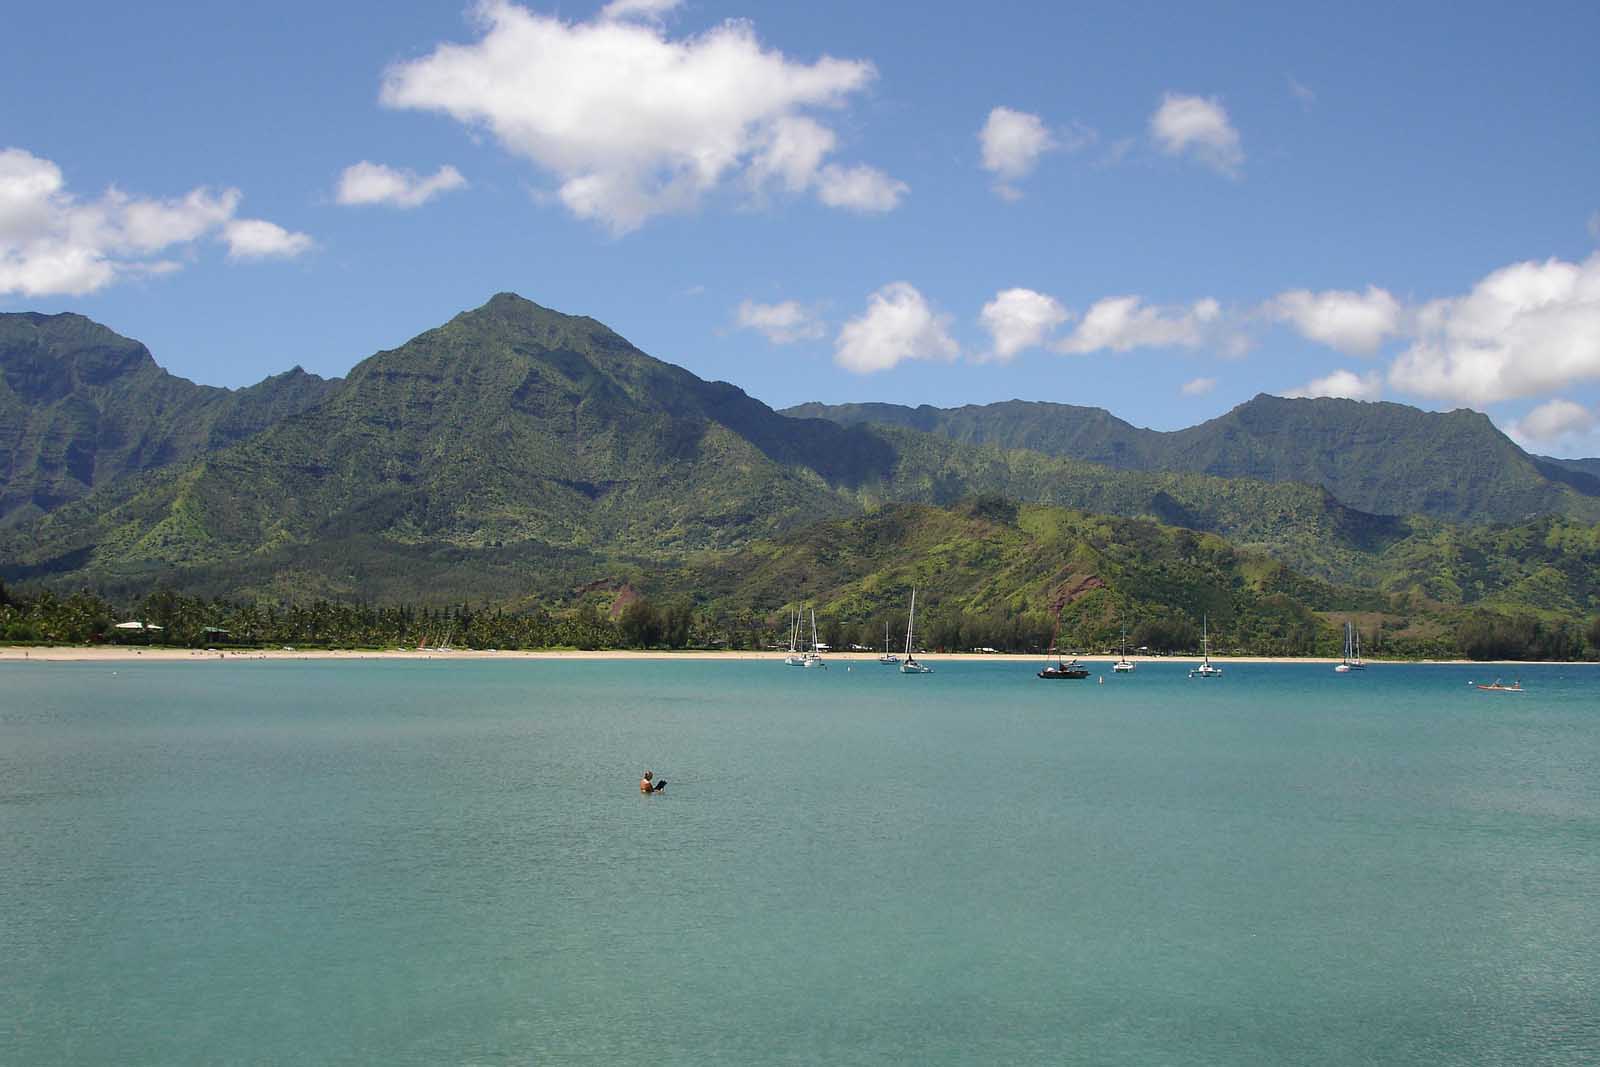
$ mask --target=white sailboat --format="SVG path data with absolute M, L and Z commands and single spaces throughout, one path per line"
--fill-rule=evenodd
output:
M 932 668 L 915 660 L 913 649 L 913 644 L 916 592 L 913 587 L 912 593 L 910 613 L 908 617 L 908 623 L 905 646 L 905 660 L 900 665 L 900 671 L 904 674 L 923 674 L 932 672 Z
M 818 642 L 814 609 L 811 609 L 811 649 L 805 654 L 802 665 L 806 668 L 819 668 L 826 669 L 827 665 L 820 655 L 818 648 Z
M 799 639 L 800 612 L 796 609 L 791 616 L 791 635 L 788 652 L 783 662 L 790 666 L 804 666 L 804 658 L 798 647 Z
M 900 657 L 890 652 L 888 643 L 889 639 L 889 624 L 886 619 L 885 624 L 883 652 L 878 659 L 878 662 L 883 665 L 897 665 L 901 662 Z
M 1126 628 L 1124 624 L 1122 631 L 1121 656 L 1113 666 L 1113 672 L 1118 673 L 1128 673 L 1135 671 L 1136 665 L 1126 657 L 1127 639 Z
M 1203 663 L 1190 670 L 1189 677 L 1193 678 L 1198 677 L 1202 678 L 1219 677 L 1223 674 L 1222 669 L 1210 663 L 1209 657 L 1208 617 L 1203 615 Z
M 1342 661 L 1334 668 L 1336 673 L 1346 673 L 1356 670 L 1364 670 L 1364 663 L 1361 659 L 1359 649 L 1359 631 L 1354 628 L 1353 624 L 1347 621 L 1345 625 L 1345 645 Z

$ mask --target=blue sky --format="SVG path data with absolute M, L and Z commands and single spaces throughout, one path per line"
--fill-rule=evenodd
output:
M 144 342 L 171 371 L 207 383 L 240 386 L 295 365 L 331 376 L 507 289 L 564 312 L 594 315 L 652 354 L 781 406 L 806 400 L 957 404 L 1023 398 L 1103 406 L 1135 423 L 1169 430 L 1211 417 L 1259 392 L 1343 395 L 1483 410 L 1530 447 L 1558 455 L 1600 455 L 1600 12 L 1593 3 L 1316 5 L 719 3 L 640 0 L 556 5 L 296 3 L 224 10 L 210 4 L 27 6 L 8 12 L 0 50 L 0 310 L 79 311 Z

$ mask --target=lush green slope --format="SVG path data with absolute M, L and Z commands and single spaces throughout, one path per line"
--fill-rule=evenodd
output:
M 1028 449 L 1132 470 L 1184 472 L 1321 486 L 1350 507 L 1373 514 L 1430 516 L 1455 521 L 1519 521 L 1544 513 L 1600 520 L 1600 481 L 1583 471 L 1529 456 L 1477 412 L 1431 413 L 1402 405 L 1323 398 L 1293 400 L 1263 395 L 1197 427 L 1166 433 L 1136 428 L 1096 408 L 1019 401 L 948 409 L 871 404 L 828 407 L 811 403 L 787 410 L 797 416 L 830 418 L 844 425 L 880 425 L 912 428 L 966 442 Z
M 1017 647 L 1007 633 L 1044 648 L 1058 610 L 1063 614 L 1063 644 L 1098 648 L 1115 641 L 1123 625 L 1136 635 L 1180 621 L 1180 643 L 1189 640 L 1189 623 L 1210 615 L 1218 632 L 1262 650 L 1310 652 L 1325 635 L 1318 611 L 1380 609 L 1385 599 L 1310 580 L 1259 554 L 1239 551 L 1220 538 L 1139 519 L 1114 518 L 1041 505 L 1014 505 L 988 496 L 947 508 L 898 503 L 853 519 L 837 520 L 714 558 L 699 558 L 652 581 L 660 596 L 692 598 L 717 614 L 732 617 L 770 616 L 776 608 L 810 603 L 846 641 L 878 646 L 884 623 L 902 632 L 909 589 L 919 589 L 919 629 L 930 645 L 953 648 L 998 641 Z
M 886 622 L 893 633 L 903 632 L 908 589 L 919 588 L 920 631 L 931 647 L 1044 647 L 1056 610 L 1062 611 L 1062 644 L 1087 649 L 1111 647 L 1126 626 L 1133 643 L 1180 649 L 1196 646 L 1201 618 L 1209 617 L 1218 649 L 1267 654 L 1338 654 L 1345 619 L 1363 627 L 1369 653 L 1448 656 L 1470 651 L 1472 628 L 1526 630 L 1505 645 L 1507 655 L 1540 648 L 1559 656 L 1578 655 L 1600 616 L 1600 528 L 1551 518 L 1513 527 L 1460 528 L 1437 523 L 1367 559 L 1376 585 L 1357 589 L 1306 577 L 1260 551 L 1242 549 L 1214 536 L 1146 521 L 978 497 L 947 508 L 894 504 L 860 517 L 841 520 L 631 579 L 664 601 L 693 601 L 707 614 L 771 631 L 789 607 L 814 604 L 829 640 L 878 646 Z
M 19 522 L 54 509 L 122 477 L 189 461 L 200 454 L 246 439 L 286 417 L 315 405 L 332 390 L 335 384 L 296 369 L 236 391 L 197 385 L 161 370 L 145 347 L 77 315 L 24 314 L 0 314 L 0 521 Z

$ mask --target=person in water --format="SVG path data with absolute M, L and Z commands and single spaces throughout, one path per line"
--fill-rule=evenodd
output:
M 654 781 L 652 771 L 646 770 L 640 782 L 640 787 L 641 793 L 650 793 L 662 790 L 667 784 L 666 780 Z

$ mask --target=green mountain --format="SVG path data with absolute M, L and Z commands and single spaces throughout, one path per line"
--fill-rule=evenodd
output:
M 1466 410 L 1434 414 L 1400 404 L 1332 399 L 1290 399 L 1261 395 L 1218 418 L 1185 430 L 1161 432 L 1136 428 L 1100 409 L 1021 401 L 947 409 L 876 404 L 829 406 L 808 403 L 785 411 L 797 417 L 827 418 L 845 425 L 885 425 L 911 428 L 960 441 L 1034 450 L 1130 470 L 1184 472 L 1321 486 L 1350 508 L 1381 515 L 1423 515 L 1455 521 L 1516 521 L 1551 513 L 1600 521 L 1600 479 L 1585 470 L 1530 456 L 1492 425 L 1486 415 Z
M 161 370 L 145 347 L 76 314 L 46 315 L 0 313 L 0 522 L 14 524 L 55 509 L 117 479 L 188 461 L 202 454 L 248 438 L 288 416 L 316 405 L 334 388 L 334 384 L 296 368 L 245 389 L 231 390 L 197 385 Z
M 550 590 L 532 570 L 556 557 L 581 576 L 611 560 L 668 560 L 699 551 L 730 548 L 832 517 L 843 518 L 895 501 L 940 505 L 981 494 L 1158 521 L 1217 533 L 1322 576 L 1348 575 L 1373 550 L 1407 535 L 1405 524 L 1352 511 L 1317 488 L 1164 473 L 1130 473 L 1038 452 L 959 443 L 930 433 L 783 417 L 727 383 L 710 383 L 644 354 L 604 326 L 504 294 L 393 351 L 378 353 L 320 392 L 319 402 L 291 411 L 244 440 L 112 479 L 86 498 L 21 524 L 0 550 L 0 574 L 14 579 L 92 580 L 121 589 L 161 581 L 274 595 L 448 595 L 457 591 Z M 149 355 L 129 341 L 130 361 L 143 367 Z
M 781 417 L 728 384 L 704 382 L 683 370 L 650 358 L 597 322 L 558 314 L 505 293 L 400 347 L 362 361 L 317 404 L 283 418 L 246 441 L 106 487 L 91 497 L 38 519 L 7 550 L 14 575 L 83 570 L 148 574 L 234 562 L 245 565 L 283 550 L 376 540 L 386 546 L 444 545 L 487 552 L 516 544 L 584 552 L 666 554 L 721 545 L 854 509 L 848 491 L 893 469 L 893 451 L 874 432 Z
M 1428 649 L 1450 612 L 1476 606 L 1571 621 L 1600 609 L 1595 526 L 1549 514 L 1520 524 L 1467 527 L 1437 519 L 1372 514 L 1346 505 L 1325 487 L 1283 480 L 1291 465 L 1264 468 L 1270 479 L 1136 469 L 1154 446 L 1187 448 L 1194 467 L 1259 464 L 1272 435 L 1256 424 L 1277 406 L 1333 424 L 1341 409 L 1261 398 L 1233 413 L 1228 432 L 1152 435 L 1090 409 L 1077 409 L 1078 448 L 1122 457 L 1123 468 L 1047 453 L 1061 412 L 1047 405 L 1010 405 L 1030 449 L 983 437 L 996 427 L 989 409 L 966 409 L 965 439 L 951 437 L 935 409 L 900 409 L 852 424 L 780 415 L 728 384 L 708 382 L 645 354 L 602 325 L 504 294 L 329 382 L 296 374 L 235 393 L 192 386 L 159 372 L 143 348 L 70 315 L 26 323 L 83 337 L 71 356 L 8 361 L 36 401 L 15 407 L 23 426 L 98 399 L 129 429 L 100 440 L 104 473 L 47 514 L 37 503 L 18 508 L 0 536 L 0 579 L 67 591 L 87 585 L 127 603 L 158 587 L 204 596 L 289 601 L 614 607 L 629 588 L 692 601 L 718 618 L 757 618 L 802 595 L 825 604 L 832 619 L 864 625 L 910 583 L 928 588 L 930 618 L 1030 625 L 1068 603 L 1078 635 L 1100 639 L 1110 607 L 1148 624 L 1203 611 L 1255 649 L 1302 647 L 1326 637 L 1326 612 L 1363 610 Z M 1399 405 L 1356 405 L 1354 414 L 1409 420 Z M 36 465 L 4 483 L 9 494 L 45 469 Z M 1479 417 L 1429 424 L 1481 430 Z M 1347 433 L 1345 448 L 1383 450 Z M 122 448 L 130 436 L 167 447 Z M 1550 481 L 1559 502 L 1577 486 Z

